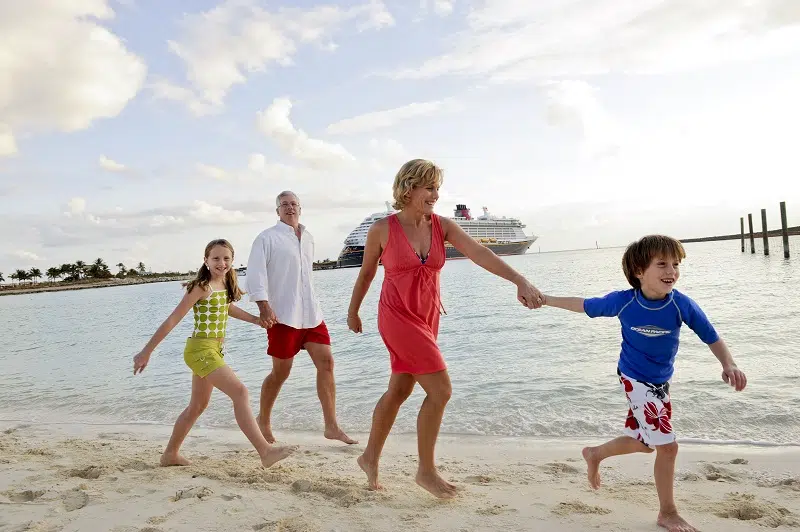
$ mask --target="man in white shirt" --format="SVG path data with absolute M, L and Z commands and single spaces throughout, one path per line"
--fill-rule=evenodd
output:
M 336 417 L 334 367 L 329 335 L 312 284 L 314 245 L 313 237 L 299 221 L 301 207 L 297 195 L 290 191 L 283 191 L 276 198 L 278 222 L 258 235 L 253 243 L 247 266 L 246 287 L 251 300 L 257 303 L 261 319 L 267 327 L 268 353 L 272 358 L 274 368 L 262 383 L 258 424 L 266 440 L 272 444 L 276 441 L 271 430 L 271 411 L 280 390 L 290 373 L 294 356 L 302 349 L 307 351 L 317 370 L 317 390 L 322 407 L 325 424 L 324 437 L 350 444 L 359 443 L 347 436 L 339 426 Z

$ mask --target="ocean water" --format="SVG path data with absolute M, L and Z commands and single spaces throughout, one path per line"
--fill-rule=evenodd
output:
M 615 376 L 620 340 L 619 322 L 614 318 L 592 318 L 552 308 L 529 311 L 516 302 L 514 286 L 465 260 L 447 262 L 442 274 L 442 298 L 447 313 L 441 320 L 440 345 L 448 363 L 454 390 L 441 430 L 446 433 L 549 438 L 595 438 L 619 435 L 628 408 Z M 132 358 L 183 296 L 179 282 L 124 287 L 0 297 L 0 321 L 6 325 L 0 357 L 0 419 L 33 422 L 134 423 L 172 424 L 189 399 L 191 374 L 182 361 L 183 344 L 191 329 L 191 312 L 155 352 L 145 373 L 132 375 Z M 800 240 L 792 238 L 793 259 L 783 260 L 780 239 L 771 239 L 772 256 L 740 252 L 739 241 L 689 244 L 678 287 L 701 305 L 730 347 L 749 382 L 746 390 L 737 394 L 721 381 L 719 363 L 688 327 L 684 327 L 673 382 L 674 425 L 681 440 L 786 445 L 800 445 L 800 328 Z M 373 408 L 389 379 L 388 355 L 377 332 L 376 313 L 382 273 L 380 269 L 361 311 L 365 334 L 356 336 L 346 328 L 346 310 L 358 269 L 315 271 L 314 280 L 333 340 L 340 425 L 352 432 L 368 432 Z M 627 287 L 620 265 L 623 248 L 535 254 L 505 258 L 546 293 L 589 297 Z M 281 430 L 318 431 L 323 424 L 315 387 L 315 370 L 307 354 L 301 352 L 273 410 L 273 425 L 279 436 Z M 226 349 L 229 363 L 251 391 L 251 401 L 256 409 L 261 382 L 271 367 L 263 329 L 231 319 Z M 208 426 L 235 427 L 231 403 L 217 390 L 199 423 Z M 394 432 L 413 432 L 423 393 L 418 386 L 398 416 Z M 243 301 L 242 307 L 256 314 L 255 304 Z

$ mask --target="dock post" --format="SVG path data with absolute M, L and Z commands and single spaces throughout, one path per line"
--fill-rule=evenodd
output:
M 752 213 L 748 213 L 749 235 L 751 253 L 754 254 L 755 252 L 754 241 L 753 226 Z
M 784 258 L 788 259 L 790 256 L 787 223 L 786 207 L 785 202 L 780 202 L 780 208 L 782 231 L 782 237 L 784 254 Z
M 764 255 L 767 256 L 769 255 L 769 244 L 768 237 L 767 220 L 766 209 L 761 208 L 762 235 L 764 250 Z
M 741 250 L 744 254 L 745 250 L 745 240 L 744 221 L 744 217 L 740 217 L 741 240 Z

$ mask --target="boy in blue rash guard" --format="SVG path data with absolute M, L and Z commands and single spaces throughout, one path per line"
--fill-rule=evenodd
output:
M 612 292 L 602 297 L 590 298 L 544 296 L 546 305 L 586 314 L 590 317 L 617 317 L 621 324 L 622 342 L 617 371 L 620 383 L 626 395 L 629 409 L 622 436 L 598 446 L 583 448 L 583 455 L 587 463 L 589 484 L 596 490 L 600 485 L 600 462 L 609 457 L 637 452 L 657 452 L 654 470 L 655 482 L 660 504 L 658 525 L 672 532 L 697 532 L 678 513 L 673 494 L 675 463 L 678 449 L 671 423 L 672 411 L 669 389 L 679 342 L 680 327 L 684 323 L 707 345 L 722 365 L 722 379 L 740 392 L 746 385 L 746 376 L 736 365 L 726 345 L 699 306 L 689 297 L 673 288 L 679 277 L 679 266 L 686 253 L 682 244 L 673 238 L 651 234 L 629 245 L 622 258 L 623 271 L 632 289 Z

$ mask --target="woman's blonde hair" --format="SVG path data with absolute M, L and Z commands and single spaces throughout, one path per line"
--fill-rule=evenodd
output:
M 408 200 L 407 196 L 413 188 L 434 186 L 441 187 L 443 180 L 443 170 L 430 161 L 423 159 L 413 159 L 402 165 L 395 177 L 393 185 L 393 208 L 397 210 L 402 210 L 407 204 Z
M 229 302 L 235 302 L 241 299 L 243 292 L 238 285 L 237 273 L 232 266 L 225 276 L 225 283 Z M 184 284 L 187 292 L 191 292 L 197 285 L 205 291 L 208 291 L 211 278 L 211 273 L 205 263 L 199 269 L 195 279 Z M 204 258 L 208 258 L 213 248 L 217 246 L 221 246 L 227 248 L 231 253 L 231 259 L 234 259 L 234 250 L 231 244 L 225 239 L 216 239 L 208 243 L 205 249 Z

